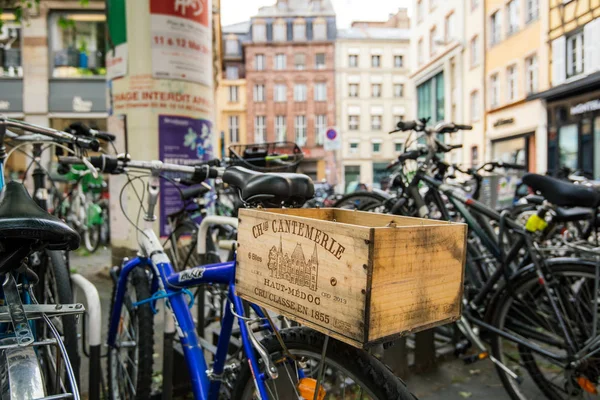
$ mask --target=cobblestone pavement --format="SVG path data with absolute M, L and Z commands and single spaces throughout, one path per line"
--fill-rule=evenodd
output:
M 421 400 L 457 400 L 472 399 L 503 400 L 508 398 L 497 376 L 493 366 L 489 360 L 466 366 L 461 360 L 452 360 L 441 364 L 436 371 L 425 374 L 411 375 L 406 381 L 411 391 Z M 99 249 L 94 255 L 82 255 L 82 253 L 74 253 L 71 257 L 71 268 L 84 276 L 97 286 L 101 299 L 102 307 L 102 333 L 103 341 L 105 340 L 112 287 L 108 272 L 110 267 L 110 249 Z M 162 313 L 157 313 L 155 321 L 155 349 L 157 353 L 155 357 L 155 371 L 160 370 L 161 359 L 159 350 L 162 344 L 162 337 L 159 331 L 162 326 Z M 87 359 L 83 357 L 81 375 L 81 391 L 86 394 L 88 390 L 88 376 Z M 104 370 L 104 379 L 106 379 L 106 370 Z M 77 301 L 83 301 L 80 296 Z M 107 352 L 104 347 L 102 353 Z

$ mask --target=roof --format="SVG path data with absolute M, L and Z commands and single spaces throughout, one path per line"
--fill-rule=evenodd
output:
M 354 27 L 356 28 L 342 29 L 337 31 L 337 39 L 345 39 L 366 40 L 370 39 L 379 40 L 410 40 L 410 29 L 404 29 L 394 28 Z
M 260 7 L 255 17 L 272 17 L 295 16 L 333 16 L 336 15 L 330 0 L 323 0 L 319 1 L 311 0 L 278 0 L 275 5 Z
M 245 22 L 241 22 L 225 26 L 222 27 L 222 33 L 231 33 L 244 34 L 249 32 L 250 28 L 250 21 L 243 21 Z

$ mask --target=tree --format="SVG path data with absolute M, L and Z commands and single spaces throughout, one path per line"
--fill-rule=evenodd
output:
M 15 17 L 16 22 L 28 21 L 29 14 L 34 8 L 39 6 L 40 0 L 0 0 L 0 15 L 6 10 L 13 13 Z M 79 0 L 81 5 L 89 5 L 89 0 Z M 0 18 L 0 29 L 2 26 L 3 22 Z

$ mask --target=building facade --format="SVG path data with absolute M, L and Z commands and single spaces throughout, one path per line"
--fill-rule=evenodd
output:
M 107 107 L 105 78 L 106 38 L 107 28 L 103 1 L 92 1 L 84 7 L 77 1 L 41 1 L 31 14 L 27 22 L 20 24 L 14 23 L 14 15 L 7 13 L 0 15 L 4 23 L 0 36 L 0 113 L 9 117 L 64 130 L 73 120 L 82 121 L 97 129 L 106 130 Z M 15 155 L 8 160 L 7 169 L 11 172 L 18 173 L 26 169 L 28 161 L 24 156 Z
M 550 56 L 550 66 L 549 70 L 551 86 L 548 90 L 533 96 L 532 99 L 541 99 L 546 102 L 548 126 L 547 133 L 547 146 L 541 150 L 547 157 L 547 170 L 553 174 L 563 167 L 579 171 L 590 178 L 600 179 L 600 0 L 549 0 L 547 14 L 549 23 L 547 31 Z
M 382 23 L 372 23 L 363 21 L 353 24 L 351 28 L 339 31 L 336 44 L 336 96 L 338 128 L 342 138 L 341 153 L 344 190 L 359 183 L 372 184 L 374 188 L 382 188 L 382 179 L 389 176 L 386 170 L 387 165 L 404 151 L 406 135 L 401 134 L 389 135 L 398 121 L 413 116 L 412 101 L 408 89 L 410 30 L 397 28 L 381 27 Z M 405 21 L 398 21 L 401 26 L 408 26 L 407 16 Z
M 484 150 L 483 108 L 482 104 L 483 80 L 482 69 L 484 53 L 482 44 L 483 28 L 481 17 L 483 4 L 477 0 L 415 0 L 413 4 L 415 17 L 411 27 L 411 79 L 415 92 L 416 118 L 429 118 L 429 125 L 442 121 L 452 121 L 458 123 L 473 123 L 475 130 L 448 135 L 442 139 L 450 144 L 463 144 L 463 151 L 454 151 L 448 155 L 451 161 L 468 165 L 478 161 Z
M 288 141 L 295 142 L 303 148 L 305 158 L 299 170 L 314 179 L 325 179 L 335 183 L 335 168 L 331 167 L 332 155 L 323 150 L 326 129 L 335 125 L 335 93 L 334 50 L 336 34 L 335 14 L 329 0 L 278 0 L 275 5 L 261 8 L 256 16 L 251 18 L 250 39 L 244 44 L 246 78 L 247 114 L 246 126 L 248 143 L 261 142 Z
M 485 0 L 486 37 L 485 46 L 487 130 L 487 138 L 489 142 L 488 158 L 526 165 L 530 171 L 546 172 L 546 121 L 544 103 L 538 99 L 530 100 L 531 96 L 548 88 L 548 53 L 546 43 L 546 20 L 544 12 L 547 8 L 546 0 Z
M 245 66 L 243 44 L 249 37 L 250 22 L 243 22 L 222 28 L 222 44 L 223 66 L 219 78 L 217 93 L 217 115 L 216 122 L 219 135 L 217 139 L 219 155 L 227 154 L 227 147 L 232 143 L 247 143 L 247 124 L 246 120 L 247 106 L 247 92 L 245 74 Z

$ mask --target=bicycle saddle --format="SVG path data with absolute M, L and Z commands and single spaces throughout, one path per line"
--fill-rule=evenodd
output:
M 295 204 L 302 204 L 307 200 L 314 196 L 314 188 L 312 180 L 307 175 L 292 173 L 263 173 L 254 171 L 243 167 L 234 166 L 227 169 L 223 175 L 223 181 L 233 187 L 238 189 L 241 197 L 244 202 L 251 203 L 260 203 L 269 206 L 278 207 L 284 204 L 290 205 Z
M 35 203 L 22 184 L 13 181 L 6 184 L 0 195 L 0 241 L 7 240 L 13 242 L 34 240 L 40 242 L 47 248 L 53 250 L 73 250 L 79 247 L 80 239 L 78 233 L 56 217 L 45 211 Z
M 523 176 L 521 181 L 533 189 L 539 192 L 551 203 L 558 206 L 567 207 L 579 207 L 596 208 L 600 206 L 600 193 L 591 188 L 586 187 L 543 175 L 528 173 Z

